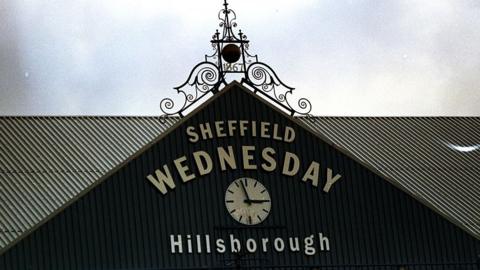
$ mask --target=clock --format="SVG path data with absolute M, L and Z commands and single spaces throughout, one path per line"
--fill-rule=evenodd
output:
M 269 193 L 265 186 L 255 179 L 243 177 L 235 180 L 230 184 L 225 193 L 225 203 L 227 210 L 233 219 L 242 224 L 247 225 L 256 225 L 261 223 L 266 219 L 270 212 L 271 206 L 271 201 Z

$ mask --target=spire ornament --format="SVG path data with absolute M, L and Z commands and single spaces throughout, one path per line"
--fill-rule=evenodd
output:
M 223 8 L 219 11 L 218 17 L 220 21 L 219 26 L 223 31 L 219 32 L 218 28 L 212 37 L 211 44 L 213 52 L 211 55 L 206 55 L 204 60 L 196 65 L 191 71 L 186 81 L 182 85 L 173 88 L 182 96 L 183 101 L 177 104 L 170 98 L 163 99 L 160 103 L 160 108 L 163 113 L 162 117 L 171 116 L 178 116 L 183 117 L 185 112 L 197 102 L 209 94 L 216 94 L 222 87 L 227 85 L 225 77 L 229 74 L 237 74 L 242 76 L 241 83 L 255 93 L 263 96 L 272 101 L 291 115 L 303 115 L 308 116 L 312 107 L 310 101 L 304 98 L 299 99 L 295 102 L 291 102 L 291 95 L 294 89 L 282 82 L 272 68 L 266 64 L 258 61 L 258 56 L 249 53 L 249 41 L 244 33 L 240 29 L 236 35 L 233 29 L 237 27 L 236 18 L 236 14 L 229 6 L 227 0 L 224 0 Z

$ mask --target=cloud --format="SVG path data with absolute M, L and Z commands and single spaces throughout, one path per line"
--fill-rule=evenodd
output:
M 251 52 L 259 54 L 260 60 L 269 63 L 286 83 L 295 87 L 298 95 L 310 97 L 316 114 L 327 115 L 480 115 L 480 95 L 478 70 L 480 70 L 480 22 L 478 1 L 469 0 L 449 1 L 379 1 L 365 0 L 351 1 L 315 0 L 297 1 L 231 1 L 230 5 L 237 13 L 239 26 L 251 40 Z M 182 83 L 193 66 L 203 59 L 203 55 L 211 52 L 210 37 L 218 27 L 217 13 L 223 1 L 77 0 L 63 3 L 40 0 L 22 1 L 7 0 L 3 10 L 9 15 L 0 17 L 0 34 L 8 39 L 9 47 L 2 43 L 0 69 L 4 71 L 0 81 L 2 100 L 0 114 L 72 114 L 159 115 L 158 104 L 161 98 L 175 96 L 172 87 Z
M 480 106 L 474 105 L 478 103 L 478 79 L 473 79 L 478 70 L 480 59 L 476 45 L 480 44 L 479 34 L 476 30 L 480 23 L 477 16 L 478 8 L 474 9 L 467 3 L 444 1 L 425 2 L 419 1 L 359 1 L 352 5 L 341 9 L 335 4 L 319 15 L 324 24 L 316 23 L 319 27 L 309 33 L 301 32 L 301 28 L 294 30 L 303 39 L 297 43 L 302 44 L 298 51 L 305 52 L 293 63 L 293 67 L 300 89 L 315 89 L 311 95 L 318 106 L 314 106 L 316 114 L 327 115 L 480 115 Z M 295 59 L 295 50 L 285 58 Z M 458 89 L 468 85 L 469 89 Z

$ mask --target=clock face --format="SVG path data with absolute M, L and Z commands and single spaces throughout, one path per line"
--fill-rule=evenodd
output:
M 269 193 L 265 187 L 257 180 L 250 178 L 239 178 L 231 183 L 227 189 L 225 195 L 225 202 L 227 210 L 234 219 L 240 223 L 247 225 L 255 225 L 264 221 L 267 217 L 271 208 L 271 201 Z

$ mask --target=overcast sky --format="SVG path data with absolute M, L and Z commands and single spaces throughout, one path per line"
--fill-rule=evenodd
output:
M 317 115 L 376 116 L 411 115 L 480 115 L 480 1 L 476 0 L 376 0 L 317 0 L 230 0 L 230 7 L 236 11 L 239 26 L 251 41 L 250 52 L 258 55 L 260 60 L 272 66 L 283 81 L 296 88 L 296 95 L 309 98 L 313 105 L 313 113 Z M 218 25 L 217 13 L 222 6 L 222 0 L 199 1 L 121 0 L 0 0 L 0 115 L 160 115 L 159 102 L 163 97 L 175 97 L 173 87 L 183 83 L 193 66 L 203 60 L 203 54 L 212 52 L 209 41 Z

